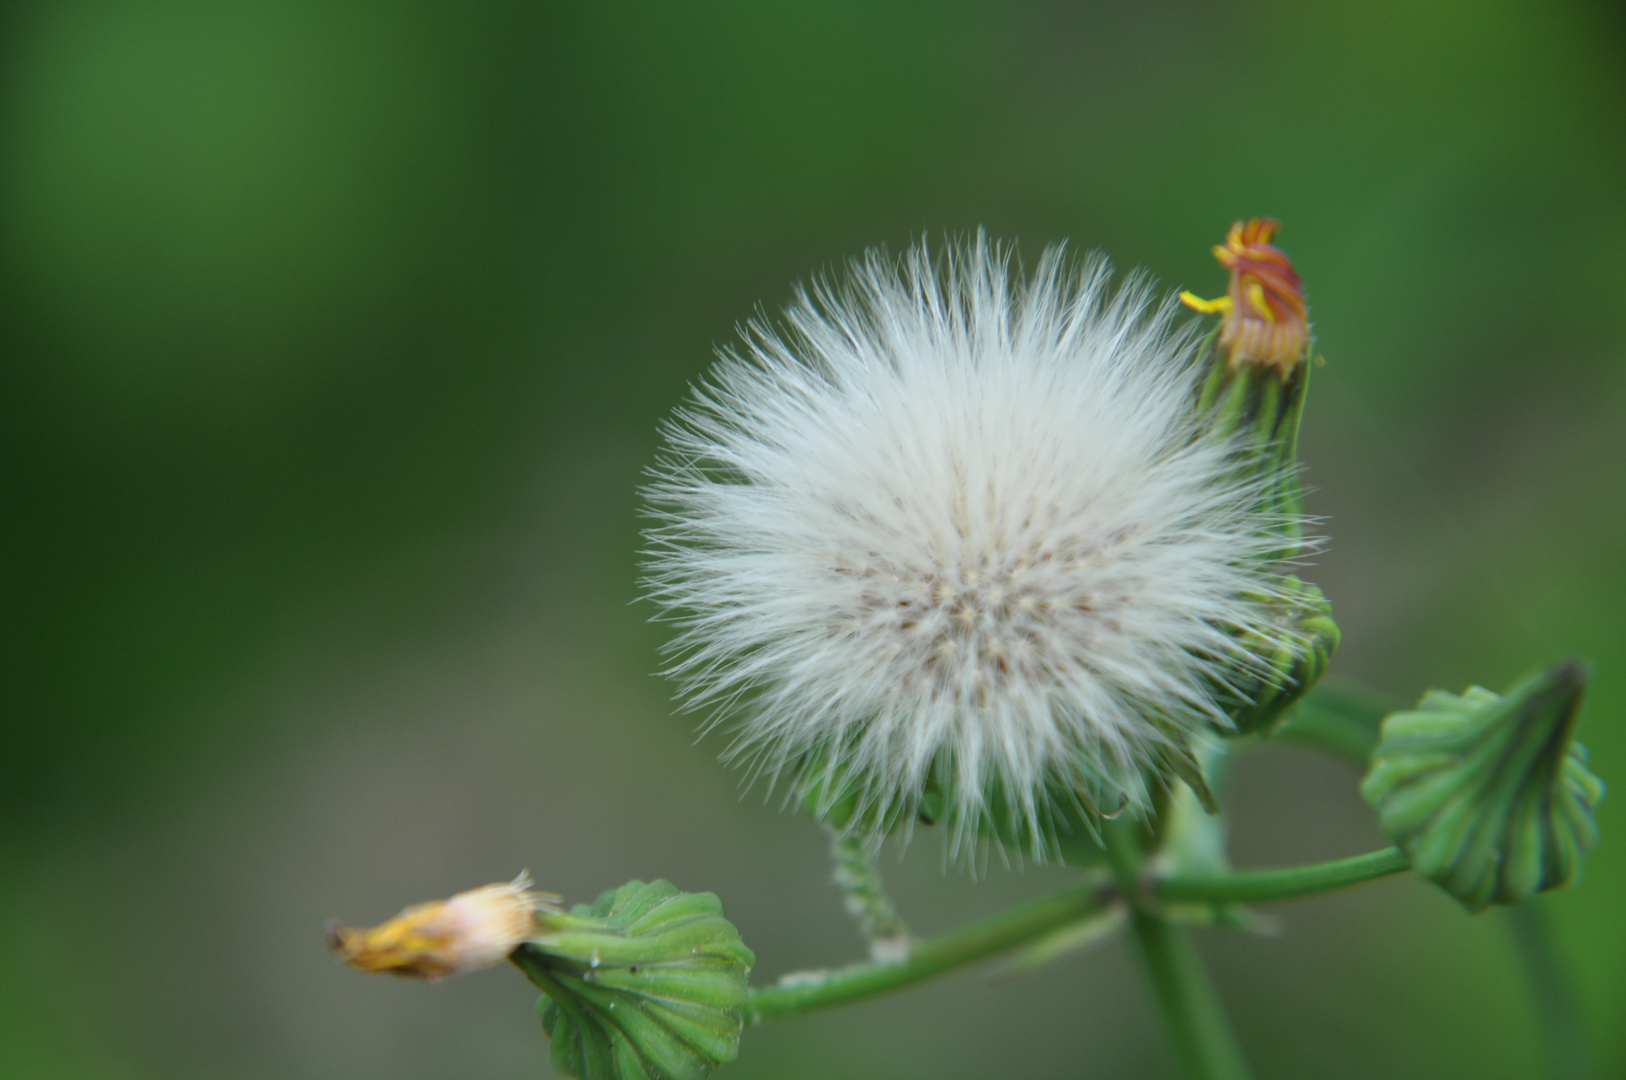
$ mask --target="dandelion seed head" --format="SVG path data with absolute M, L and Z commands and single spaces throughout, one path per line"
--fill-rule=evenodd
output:
M 1115 288 L 1104 260 L 1073 261 L 1051 248 L 1026 280 L 982 234 L 933 258 L 923 242 L 896 261 L 872 250 L 841 279 L 802 289 L 780 323 L 754 320 L 665 427 L 666 448 L 647 491 L 653 510 L 646 575 L 649 593 L 680 626 L 670 667 L 688 704 L 735 723 L 728 755 L 800 788 L 835 775 L 856 786 L 870 823 L 909 817 L 933 778 L 949 792 L 956 839 L 996 810 L 1017 820 L 1041 858 L 1055 799 L 1106 811 L 1147 802 L 1143 774 L 1169 747 L 1227 719 L 1216 698 L 1236 672 L 1262 666 L 1237 640 L 1247 630 L 1261 656 L 1291 633 L 1269 618 L 1269 553 L 1281 551 L 1280 518 L 1260 509 L 1258 480 L 1237 466 L 1237 447 L 1208 434 L 1194 408 L 1200 374 L 1194 339 L 1138 278 Z

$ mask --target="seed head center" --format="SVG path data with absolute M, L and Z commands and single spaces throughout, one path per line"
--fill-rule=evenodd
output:
M 1068 545 L 1074 550 L 1064 553 L 1048 546 L 1012 552 L 992 546 L 958 559 L 887 560 L 871 552 L 871 559 L 845 572 L 858 578 L 856 602 L 846 613 L 847 630 L 872 640 L 876 655 L 890 661 L 901 684 L 917 686 L 924 682 L 958 697 L 970 694 L 982 703 L 985 690 L 1024 681 L 1033 686 L 1053 683 L 1057 674 L 1079 666 L 1099 632 L 1112 626 L 1111 610 L 1122 600 L 1122 582 L 1114 582 L 1101 545 Z

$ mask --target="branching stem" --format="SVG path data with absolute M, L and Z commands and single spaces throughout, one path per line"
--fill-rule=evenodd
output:
M 1138 823 L 1128 820 L 1111 821 L 1103 831 L 1109 857 L 1120 890 L 1131 899 L 1133 928 L 1152 986 L 1170 1033 L 1183 1075 L 1190 1080 L 1249 1080 L 1251 1074 L 1230 1026 L 1217 993 L 1185 929 L 1170 921 L 1151 904 L 1142 879 L 1143 856 Z
M 786 977 L 778 986 L 752 991 L 746 1012 L 752 1022 L 815 1011 L 863 999 L 919 982 L 995 955 L 1077 921 L 1100 910 L 1109 901 L 1098 886 L 1076 886 L 1021 905 L 940 937 L 915 943 L 908 960 L 896 963 L 866 963 L 833 971 Z
M 1088 882 L 1042 897 L 936 938 L 916 942 L 907 961 L 859 964 L 837 970 L 789 976 L 778 985 L 752 991 L 745 1013 L 752 1022 L 786 1017 L 844 1005 L 902 988 L 978 962 L 1090 917 L 1118 900 L 1118 890 Z M 1398 872 L 1406 867 L 1404 856 L 1393 848 L 1353 858 L 1300 867 L 1203 877 L 1138 880 L 1138 865 L 1130 875 L 1134 894 L 1149 904 L 1158 901 L 1265 902 L 1290 899 L 1350 886 Z M 1185 965 L 1190 946 L 1179 927 L 1168 924 L 1167 931 L 1148 927 L 1155 940 L 1141 947 L 1157 949 L 1173 973 Z

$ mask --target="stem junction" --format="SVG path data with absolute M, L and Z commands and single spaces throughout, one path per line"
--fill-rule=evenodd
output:
M 1176 968 L 1184 964 L 1180 953 L 1183 930 L 1155 913 L 1158 902 L 1263 903 L 1297 898 L 1363 883 L 1406 870 L 1406 860 L 1396 847 L 1365 855 L 1308 866 L 1197 877 L 1171 877 L 1140 880 L 1138 866 L 1112 886 L 1088 881 L 1028 902 L 936 938 L 916 941 L 907 960 L 858 964 L 839 969 L 786 975 L 774 986 L 751 991 L 745 1015 L 753 1023 L 840 1006 L 896 990 L 973 964 L 1097 915 L 1131 894 L 1138 910 L 1168 929 L 1147 929 L 1159 939 L 1151 944 Z

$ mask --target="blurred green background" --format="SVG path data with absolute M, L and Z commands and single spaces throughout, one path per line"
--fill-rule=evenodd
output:
M 1532 664 L 1579 652 L 1598 663 L 1582 734 L 1613 795 L 1583 887 L 1539 902 L 1583 999 L 1601 1075 L 1626 1075 L 1626 324 L 1626 18 L 1615 5 L 1484 0 L 1120 4 L 932 2 L 463 4 L 161 0 L 149 3 L 11 3 L 0 17 L 0 467 L 4 473 L 3 711 L 0 715 L 0 1074 L 8 1077 L 489 1078 L 547 1075 L 545 1044 L 523 979 L 506 969 L 430 987 L 354 975 L 325 954 L 323 919 L 373 923 L 404 905 L 531 869 L 543 885 L 580 901 L 636 875 L 719 892 L 759 958 L 758 978 L 859 956 L 812 823 L 747 794 L 672 708 L 637 585 L 638 486 L 661 419 L 743 319 L 865 247 L 986 227 L 1029 255 L 1060 239 L 1213 296 L 1225 280 L 1207 252 L 1235 217 L 1270 213 L 1306 279 L 1326 368 L 1316 374 L 1303 451 L 1330 546 L 1315 568 L 1346 633 L 1337 669 L 1408 698 L 1427 686 L 1505 685 Z M 1201 939 L 1263 1078 L 1544 1076 L 1540 1031 L 1503 912 L 1470 917 L 1423 883 L 1399 880 L 1285 907 L 1280 937 Z M 1018 981 L 981 971 L 862 1007 L 749 1031 L 731 1077 L 1165 1077 L 1171 1070 L 1132 955 L 1118 943 Z M 1349 854 L 1380 842 L 1348 768 L 1299 753 L 1269 750 L 1243 762 L 1236 790 L 1236 857 L 1246 866 Z M 944 875 L 933 836 L 889 872 L 917 931 L 933 933 L 1066 881 L 1059 869 Z

